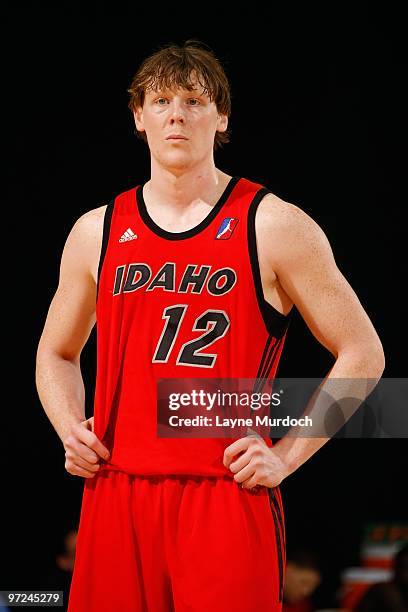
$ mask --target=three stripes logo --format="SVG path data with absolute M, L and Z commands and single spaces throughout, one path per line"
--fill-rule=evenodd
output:
M 230 238 L 234 230 L 238 223 L 238 218 L 224 218 L 216 234 L 215 239 L 226 240 Z
M 119 240 L 120 243 L 129 241 L 137 239 L 138 235 L 134 233 L 130 227 L 123 233 L 123 234 Z

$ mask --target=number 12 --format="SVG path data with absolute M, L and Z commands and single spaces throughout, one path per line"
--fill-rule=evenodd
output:
M 197 317 L 194 323 L 193 331 L 203 330 L 205 333 L 198 337 L 183 344 L 180 350 L 176 361 L 176 365 L 184 365 L 198 367 L 205 367 L 209 368 L 213 367 L 218 355 L 202 353 L 198 351 L 209 346 L 226 334 L 230 326 L 230 321 L 225 311 L 209 309 Z M 164 309 L 162 317 L 166 322 L 163 330 L 156 347 L 152 361 L 154 363 L 166 363 L 169 357 L 177 337 L 179 330 L 187 309 L 188 305 L 182 304 L 177 304 Z

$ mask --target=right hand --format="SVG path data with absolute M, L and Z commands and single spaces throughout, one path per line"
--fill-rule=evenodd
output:
M 66 461 L 65 462 L 65 468 L 70 474 L 87 478 L 93 478 L 100 467 L 99 462 L 101 458 L 105 460 L 109 459 L 110 454 L 108 450 L 101 442 L 93 432 L 94 426 L 94 417 L 73 425 L 70 433 L 65 439 L 63 443 L 65 450 Z

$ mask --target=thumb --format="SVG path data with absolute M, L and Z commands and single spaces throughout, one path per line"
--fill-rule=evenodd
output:
M 94 431 L 94 418 L 93 416 L 88 419 L 84 421 L 84 423 L 87 429 L 90 429 L 93 433 Z

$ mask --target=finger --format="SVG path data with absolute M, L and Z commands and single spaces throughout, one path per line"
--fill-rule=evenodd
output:
M 92 432 L 94 432 L 94 417 L 90 417 L 90 418 L 82 422 L 85 426 L 86 428 Z
M 79 466 L 75 466 L 70 473 L 74 475 L 83 477 L 87 478 L 91 478 L 95 477 L 95 473 L 82 468 Z
M 93 438 L 92 442 L 88 446 L 97 453 L 99 457 L 106 460 L 108 459 L 110 455 L 109 451 L 102 443 L 94 434 L 92 434 Z
M 76 457 L 73 459 L 73 463 L 80 467 L 81 467 L 86 470 L 94 473 L 98 471 L 100 468 L 100 463 L 90 463 L 84 460 L 80 457 Z
M 258 486 L 258 483 L 257 478 L 255 473 L 252 477 L 245 481 L 241 484 L 241 487 L 245 489 L 251 489 Z
M 69 473 L 73 475 L 78 476 L 89 478 L 93 478 L 95 475 L 95 473 L 85 469 L 79 466 L 68 461 L 66 461 L 65 466 L 65 468 L 68 472 Z
M 246 451 L 251 443 L 251 438 L 245 437 L 236 441 L 230 445 L 224 450 L 223 463 L 226 468 L 228 468 L 234 457 L 234 456 L 243 451 Z
M 69 465 L 79 465 L 85 469 L 94 472 L 98 470 L 99 468 L 100 459 L 98 457 L 95 453 L 82 444 L 79 444 L 66 450 L 66 460 Z M 89 459 L 88 461 L 87 456 Z
M 241 455 L 231 463 L 230 462 L 229 468 L 232 473 L 237 473 L 247 465 L 248 465 L 251 459 L 251 457 L 248 452 L 245 452 L 245 453 Z
M 91 464 L 94 464 L 100 461 L 100 458 L 97 453 L 87 446 L 81 442 L 77 442 L 74 446 L 74 457 L 78 457 L 87 462 Z
M 92 449 L 100 457 L 104 459 L 108 459 L 110 455 L 109 451 L 101 442 L 94 433 L 81 426 L 77 431 L 77 436 L 80 441 L 84 443 L 87 447 Z
M 242 483 L 253 476 L 256 472 L 256 468 L 255 468 L 250 464 L 244 468 L 234 475 L 234 480 L 238 483 Z

